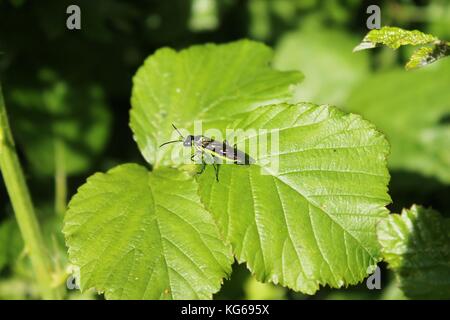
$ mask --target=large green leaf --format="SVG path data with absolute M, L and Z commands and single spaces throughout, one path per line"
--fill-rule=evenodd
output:
M 375 75 L 363 82 L 355 88 L 348 101 L 348 110 L 359 113 L 372 122 L 383 132 L 387 135 L 391 145 L 391 153 L 389 159 L 389 164 L 392 169 L 398 169 L 416 172 L 437 178 L 443 182 L 450 183 L 450 125 L 449 121 L 450 113 L 450 90 L 448 90 L 450 81 L 450 60 L 442 60 L 431 67 L 408 73 L 400 69 Z
M 161 49 L 148 58 L 135 75 L 132 94 L 131 127 L 139 147 L 146 160 L 155 166 L 172 164 L 170 156 L 171 145 L 159 150 L 158 145 L 164 142 L 172 131 L 171 122 L 191 130 L 194 120 L 201 120 L 206 123 L 228 118 L 236 114 L 251 110 L 264 105 L 287 100 L 291 95 L 290 85 L 300 82 L 302 75 L 297 72 L 279 72 L 270 68 L 269 63 L 272 56 L 271 49 L 257 42 L 244 40 L 220 45 L 211 44 L 191 47 L 178 52 L 168 48 Z
M 289 87 L 301 78 L 300 73 L 272 71 L 267 65 L 272 53 L 266 46 L 249 41 L 241 41 L 225 45 L 194 46 L 178 53 L 170 49 L 161 49 L 148 59 L 135 75 L 132 99 L 131 126 L 141 151 L 154 168 L 152 172 L 135 165 L 121 166 L 105 174 L 93 175 L 70 202 L 64 230 L 72 263 L 80 268 L 81 288 L 95 287 L 109 298 L 206 298 L 218 290 L 223 277 L 230 270 L 231 253 L 224 243 L 231 242 L 233 250 L 239 261 L 245 261 L 258 280 L 275 282 L 311 294 L 323 284 L 338 287 L 359 282 L 372 270 L 380 257 L 374 226 L 386 213 L 388 173 L 386 167 L 387 141 L 373 126 L 358 116 L 346 114 L 334 108 L 309 104 L 268 104 L 289 99 L 291 91 Z M 225 128 L 275 130 L 267 135 L 280 140 L 269 140 L 265 151 L 245 147 L 267 136 L 261 132 L 251 135 L 235 132 L 239 149 L 247 150 L 257 163 L 250 166 L 222 165 L 217 183 L 211 167 L 196 182 L 186 174 L 173 169 L 160 169 L 164 165 L 175 165 L 170 146 L 159 149 L 158 144 L 177 137 L 170 124 L 191 130 L 195 121 L 201 121 L 204 129 L 215 127 L 224 134 Z M 209 211 L 204 211 L 200 199 Z M 279 160 L 279 167 L 271 166 Z
M 296 87 L 295 100 L 300 101 L 311 101 L 317 103 L 325 103 L 340 106 L 345 102 L 352 88 L 365 77 L 369 69 L 368 55 L 363 53 L 356 55 L 351 52 L 356 39 L 338 29 L 323 28 L 320 24 L 309 21 L 306 24 L 302 24 L 302 28 L 297 31 L 285 34 L 276 46 L 274 60 L 274 67 L 281 70 L 301 70 L 305 75 L 305 79 L 301 86 Z
M 259 108 L 245 115 L 235 122 L 232 128 L 277 130 L 279 143 L 277 152 L 269 139 L 267 151 L 249 152 L 258 163 L 248 166 L 222 165 L 219 174 L 219 182 L 215 182 L 214 171 L 209 167 L 199 179 L 201 199 L 213 214 L 227 240 L 231 242 L 235 255 L 240 262 L 244 262 L 260 281 L 272 281 L 312 295 L 322 284 L 338 287 L 359 282 L 369 273 L 380 258 L 375 225 L 387 212 L 385 207 L 390 201 L 387 191 L 389 176 L 386 166 L 387 141 L 371 124 L 352 114 L 346 114 L 333 107 L 305 104 L 291 105 L 281 104 Z M 259 144 L 265 136 L 259 133 L 249 136 L 239 136 L 238 147 L 243 150 L 246 145 L 254 145 L 256 138 Z M 271 165 L 279 160 L 278 171 Z
M 213 293 L 219 290 L 223 277 L 230 273 L 232 260 L 231 252 L 220 237 L 218 229 L 211 216 L 201 205 L 197 192 L 197 182 L 185 173 L 172 169 L 163 169 L 150 172 L 138 165 L 129 164 L 116 167 L 105 174 L 98 173 L 88 179 L 71 201 L 65 220 L 64 232 L 69 250 L 69 260 L 79 268 L 81 290 L 94 287 L 110 299 L 179 299 L 210 298 Z
M 381 222 L 377 228 L 379 240 L 382 246 L 382 253 L 390 268 L 394 270 L 400 282 L 400 285 L 406 296 L 413 298 L 426 299 L 450 299 L 450 219 L 444 218 L 436 211 L 418 206 L 412 206 L 411 209 L 404 209 L 401 215 L 393 214 Z

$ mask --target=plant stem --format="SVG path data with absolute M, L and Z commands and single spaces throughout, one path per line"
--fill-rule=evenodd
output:
M 19 227 L 32 263 L 36 278 L 40 288 L 43 299 L 56 299 L 60 298 L 58 290 L 52 286 L 52 276 L 51 261 L 46 249 L 40 228 L 37 220 L 32 202 L 24 176 L 16 151 L 12 134 L 9 125 L 0 83 L 0 167 L 9 196 L 14 210 Z
M 64 215 L 66 210 L 67 200 L 67 177 L 65 167 L 65 154 L 64 145 L 60 139 L 56 138 L 54 146 L 55 150 L 55 212 L 60 215 Z

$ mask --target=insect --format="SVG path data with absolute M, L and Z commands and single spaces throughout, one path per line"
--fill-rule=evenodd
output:
M 172 124 L 173 127 L 180 136 L 180 139 L 166 142 L 160 145 L 160 147 L 171 143 L 182 142 L 184 147 L 192 147 L 191 161 L 194 161 L 195 156 L 201 156 L 202 164 L 201 170 L 196 173 L 201 174 L 205 170 L 206 164 L 212 164 L 214 168 L 216 177 L 216 181 L 218 181 L 219 165 L 224 161 L 229 161 L 233 164 L 240 165 L 249 165 L 255 163 L 255 160 L 245 153 L 237 149 L 236 144 L 232 147 L 228 144 L 226 140 L 222 142 L 213 139 L 202 135 L 189 135 L 185 138 L 178 129 Z

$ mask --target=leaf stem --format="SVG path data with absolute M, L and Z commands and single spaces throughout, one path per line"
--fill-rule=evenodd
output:
M 54 147 L 55 149 L 55 212 L 59 215 L 64 215 L 66 210 L 67 200 L 67 177 L 65 167 L 65 152 L 64 145 L 60 139 L 56 138 Z
M 52 278 L 51 261 L 46 249 L 40 228 L 35 213 L 30 195 L 16 151 L 12 134 L 9 125 L 6 110 L 0 83 L 0 167 L 7 190 L 14 210 L 19 227 L 32 263 L 36 278 L 40 288 L 43 299 L 59 299 L 60 295 L 57 289 L 52 286 Z

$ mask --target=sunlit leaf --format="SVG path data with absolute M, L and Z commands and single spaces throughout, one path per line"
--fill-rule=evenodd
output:
M 440 40 L 435 36 L 416 30 L 411 31 L 402 29 L 397 27 L 382 27 L 384 28 L 371 30 L 359 45 L 355 47 L 353 51 L 358 51 L 373 48 L 380 44 L 385 45 L 393 49 L 397 49 L 401 46 L 406 45 L 422 45 L 433 44 L 430 47 L 424 46 L 415 51 L 405 66 L 407 70 L 415 69 L 425 66 L 449 55 L 450 55 L 450 45 L 448 42 Z
M 155 166 L 172 164 L 170 157 L 171 146 L 158 149 L 158 145 L 164 142 L 172 131 L 171 123 L 190 129 L 195 120 L 201 120 L 206 123 L 226 118 L 268 104 L 288 100 L 291 95 L 291 85 L 298 83 L 302 77 L 299 72 L 279 72 L 268 67 L 272 56 L 271 49 L 260 43 L 244 40 L 221 45 L 211 44 L 193 47 L 177 52 L 168 48 L 161 49 L 149 57 L 135 75 L 132 95 L 131 126 L 134 136 L 143 155 L 148 162 Z
M 211 216 L 201 205 L 197 192 L 197 183 L 188 175 L 173 169 L 162 169 L 151 172 L 138 165 L 128 164 L 116 167 L 105 174 L 98 173 L 88 179 L 71 201 L 65 220 L 64 232 L 69 250 L 70 261 L 79 269 L 81 290 L 95 288 L 109 299 L 206 299 L 219 290 L 223 279 L 231 270 L 232 257 L 229 248 L 225 245 Z
M 392 27 L 386 26 L 380 29 L 374 29 L 369 32 L 358 46 L 354 48 L 354 51 L 357 51 L 376 47 L 379 43 L 387 46 L 393 49 L 396 49 L 404 45 L 415 45 L 426 44 L 434 42 L 440 40 L 432 35 L 423 33 L 423 32 L 416 30 L 411 31 L 402 29 L 397 27 Z
M 444 43 L 439 43 L 432 47 L 422 47 L 416 50 L 410 58 L 405 67 L 407 70 L 416 69 L 427 65 L 436 61 L 441 58 L 446 57 L 444 56 L 450 55 L 450 47 Z
M 230 241 L 238 261 L 245 263 L 259 281 L 271 281 L 311 295 L 322 285 L 339 287 L 360 282 L 374 267 L 380 256 L 375 231 L 376 224 L 387 212 L 385 207 L 390 201 L 387 191 L 389 176 L 386 167 L 387 141 L 371 124 L 352 114 L 346 114 L 332 107 L 303 104 L 293 105 L 281 104 L 257 109 L 243 116 L 233 124 L 232 128 L 276 130 L 279 136 L 278 150 L 271 149 L 274 145 L 270 137 L 267 149 L 261 149 L 250 154 L 258 163 L 248 166 L 222 165 L 219 172 L 219 182 L 215 181 L 213 168 L 209 168 L 199 177 L 200 195 L 208 210 L 212 212 L 226 238 Z M 259 132 L 246 138 L 242 136 L 237 144 L 240 149 L 262 141 L 266 136 Z M 279 161 L 278 169 L 271 165 Z

